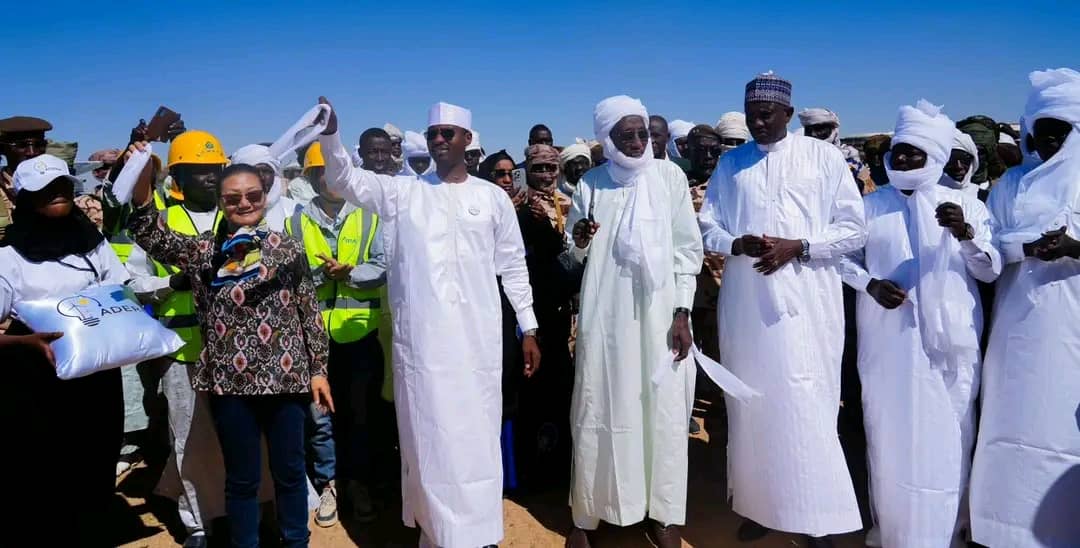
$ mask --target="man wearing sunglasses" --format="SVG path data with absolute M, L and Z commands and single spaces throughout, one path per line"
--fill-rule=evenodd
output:
M 11 223 L 11 215 L 15 201 L 15 193 L 13 187 L 13 175 L 15 168 L 24 160 L 34 158 L 44 153 L 47 145 L 45 132 L 52 129 L 52 125 L 44 119 L 24 116 L 16 116 L 0 120 L 0 154 L 6 158 L 6 165 L 0 175 L 0 239 L 3 238 L 5 227 Z
M 510 198 L 497 186 L 468 175 L 464 152 L 471 140 L 472 114 L 467 109 L 441 102 L 430 108 L 426 144 L 436 168 L 427 174 L 392 177 L 354 168 L 339 136 L 336 113 L 331 111 L 320 142 L 325 156 L 327 185 L 350 202 L 381 217 L 387 231 L 389 298 L 393 310 L 395 395 L 402 457 L 403 519 L 406 525 L 422 527 L 421 546 L 494 546 L 503 538 L 502 467 L 500 444 L 502 356 L 502 313 L 497 276 L 516 314 L 522 334 L 525 376 L 531 376 L 541 360 L 535 336 L 537 326 L 521 234 Z
M 586 548 L 601 521 L 625 527 L 649 518 L 647 533 L 654 546 L 673 548 L 681 546 L 679 527 L 685 523 L 688 455 L 687 435 L 696 370 L 692 361 L 684 362 L 691 350 L 690 315 L 696 276 L 703 261 L 701 236 L 695 220 L 685 174 L 672 162 L 655 159 L 648 129 L 649 116 L 642 102 L 625 95 L 602 100 L 594 110 L 594 130 L 609 164 L 586 172 L 577 187 L 567 221 L 574 243 L 573 256 L 584 265 L 571 412 L 573 451 L 571 505 L 574 528 L 566 544 L 573 548 Z

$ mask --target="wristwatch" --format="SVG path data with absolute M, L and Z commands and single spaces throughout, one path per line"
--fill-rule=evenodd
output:
M 801 240 L 802 246 L 802 251 L 799 257 L 799 262 L 805 262 L 810 260 L 810 256 L 809 243 L 807 239 Z
M 682 307 L 677 307 L 674 311 L 673 315 L 677 317 L 680 313 L 686 314 L 686 315 L 688 319 L 690 315 L 690 311 L 688 308 Z
M 526 330 L 523 332 L 523 336 L 528 337 L 536 337 L 537 332 L 537 328 L 533 328 L 533 329 Z

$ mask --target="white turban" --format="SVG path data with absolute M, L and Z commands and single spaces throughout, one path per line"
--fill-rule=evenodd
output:
M 667 146 L 668 156 L 673 159 L 682 157 L 675 142 L 678 139 L 685 138 L 696 124 L 692 122 L 677 119 L 672 121 L 668 125 L 670 138 Z
M 742 139 L 746 141 L 751 140 L 751 136 L 746 123 L 745 113 L 732 111 L 723 114 L 717 123 L 716 130 L 722 139 Z
M 623 119 L 630 116 L 639 116 L 647 128 L 649 116 L 645 107 L 639 100 L 621 95 L 608 98 L 598 103 L 594 111 L 594 130 L 597 138 L 602 144 L 607 163 L 605 167 L 616 185 L 632 188 L 616 228 L 613 255 L 622 272 L 639 280 L 646 294 L 664 288 L 672 277 L 673 264 L 670 257 L 663 258 L 659 247 L 646 245 L 644 231 L 650 229 L 641 225 L 640 219 L 655 219 L 659 216 L 652 210 L 659 205 L 651 195 L 653 188 L 659 186 L 645 182 L 644 177 L 655 161 L 651 152 L 651 139 L 646 143 L 642 156 L 635 158 L 628 157 L 616 148 L 609 132 Z
M 905 106 L 900 108 L 892 144 L 906 143 L 926 152 L 926 166 L 904 172 L 891 169 L 891 152 L 886 154 L 885 162 L 890 184 L 898 189 L 913 191 L 912 198 L 906 201 L 914 227 L 911 244 L 912 254 L 919 264 L 915 293 L 909 293 L 909 299 L 915 307 L 924 350 L 931 359 L 931 364 L 953 371 L 961 363 L 968 363 L 977 358 L 979 347 L 978 335 L 972 325 L 970 311 L 964 316 L 964 303 L 955 301 L 957 295 L 965 295 L 967 288 L 964 273 L 955 271 L 951 258 L 960 255 L 960 244 L 953 235 L 938 224 L 935 211 L 944 198 L 939 194 L 944 191 L 938 184 L 953 147 L 956 124 L 941 112 L 941 108 L 921 99 L 915 107 Z
M 575 144 L 564 147 L 560 154 L 560 167 L 564 166 L 569 161 L 575 158 L 580 157 L 587 158 L 590 162 L 590 166 L 592 161 L 591 152 L 588 146 L 582 143 L 575 143 Z
M 404 133 L 397 127 L 390 123 L 385 123 L 383 129 L 390 137 L 393 140 L 404 141 Z
M 402 145 L 404 160 L 402 167 L 404 174 L 411 175 L 421 175 L 429 173 L 435 168 L 433 160 L 424 174 L 418 174 L 409 164 L 408 159 L 415 158 L 430 157 L 427 145 L 426 138 L 421 134 L 411 131 L 405 131 Z
M 471 130 L 472 138 L 471 143 L 466 147 L 466 151 L 482 151 L 479 131 Z
M 429 155 L 426 139 L 423 135 L 412 131 L 405 131 L 402 146 L 405 158 L 425 157 Z
M 286 182 L 283 177 L 283 173 L 280 160 L 272 155 L 269 147 L 256 144 L 251 144 L 238 149 L 231 155 L 231 163 L 236 164 L 246 164 L 256 166 L 260 164 L 268 164 L 273 170 L 275 175 L 273 184 L 267 195 L 267 202 L 269 206 L 275 205 L 283 194 Z
M 1016 140 L 1006 133 L 1002 132 L 999 134 L 998 143 L 1003 144 L 1017 145 Z
M 827 109 L 821 108 L 810 108 L 802 110 L 798 115 L 801 124 L 804 128 L 811 125 L 830 124 L 834 126 L 834 130 L 825 141 L 833 144 L 837 146 L 841 144 L 839 137 L 839 127 L 840 123 L 837 115 L 833 112 Z
M 1072 130 L 1056 154 L 1029 171 L 1020 181 L 1012 215 L 1018 226 L 1002 228 L 1000 239 L 1003 243 L 1020 244 L 1037 240 L 1046 232 L 1069 226 L 1080 190 L 1080 126 L 1080 72 L 1067 68 L 1032 72 L 1029 77 L 1032 86 L 1027 102 L 1023 119 L 1025 132 L 1032 133 L 1038 119 L 1053 118 L 1072 124 Z
M 899 143 L 905 143 L 918 148 L 927 154 L 927 166 L 934 164 L 941 168 L 946 164 L 951 153 L 955 124 L 945 115 L 941 113 L 941 108 L 922 99 L 913 107 L 907 105 L 900 107 L 894 134 L 891 141 L 893 147 Z
M 940 181 L 945 186 L 957 189 L 961 189 L 970 184 L 973 174 L 979 169 L 978 151 L 972 138 L 967 134 L 955 128 L 953 137 L 952 150 L 962 150 L 970 154 L 973 158 L 972 164 L 965 175 L 962 181 L 956 181 L 947 174 L 943 174 Z

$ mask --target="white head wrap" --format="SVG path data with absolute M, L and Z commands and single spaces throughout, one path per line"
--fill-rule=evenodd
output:
M 613 254 L 624 275 L 632 276 L 638 280 L 647 295 L 666 286 L 673 267 L 670 257 L 663 258 L 659 246 L 646 245 L 641 219 L 655 219 L 658 215 L 653 211 L 658 205 L 651 195 L 657 185 L 643 184 L 644 177 L 655 161 L 651 152 L 651 140 L 646 143 L 643 154 L 636 158 L 628 157 L 616 148 L 610 134 L 613 128 L 623 119 L 630 116 L 639 116 L 647 126 L 649 116 L 645 107 L 639 100 L 622 95 L 608 98 L 598 103 L 594 111 L 594 127 L 596 138 L 601 142 L 607 162 L 605 166 L 611 178 L 617 186 L 632 187 L 616 230 Z
M 939 182 L 952 149 L 956 130 L 954 122 L 941 112 L 941 108 L 921 99 L 915 107 L 905 106 L 900 108 L 892 144 L 906 143 L 925 151 L 927 158 L 925 167 L 906 171 L 896 171 L 891 168 L 891 153 L 887 153 L 884 160 L 890 184 L 899 189 L 915 191 L 907 202 L 913 229 L 912 254 L 918 263 L 918 279 L 915 293 L 909 293 L 909 300 L 915 307 L 924 349 L 933 364 L 953 371 L 961 364 L 976 359 L 979 351 L 979 342 L 970 311 L 965 311 L 964 302 L 957 302 L 956 297 L 967 293 L 966 276 L 962 262 L 956 267 L 951 259 L 960 255 L 960 244 L 951 232 L 938 225 L 935 212 L 939 204 Z
M 804 128 L 811 125 L 830 124 L 834 126 L 834 130 L 825 141 L 838 146 L 841 144 L 839 136 L 839 127 L 840 123 L 837 115 L 833 112 L 827 109 L 821 108 L 810 108 L 802 110 L 798 115 L 801 124 Z
M 978 155 L 978 151 L 971 136 L 955 128 L 953 137 L 952 150 L 963 150 L 972 155 L 973 159 L 972 164 L 964 176 L 963 181 L 957 181 L 947 174 L 943 173 L 939 183 L 944 186 L 956 189 L 962 189 L 969 185 L 974 173 L 979 169 Z
M 682 157 L 675 142 L 678 139 L 687 137 L 690 131 L 696 124 L 692 122 L 677 119 L 672 121 L 668 124 L 669 132 L 669 141 L 667 144 L 667 149 L 669 158 L 673 159 Z
M 238 149 L 231 155 L 231 163 L 236 164 L 246 164 L 254 166 L 261 164 L 267 164 L 272 168 L 275 174 L 274 182 L 267 195 L 267 205 L 271 207 L 276 204 L 282 195 L 286 184 L 284 179 L 280 160 L 272 155 L 269 147 L 256 144 L 251 144 Z
M 1020 179 L 1014 205 L 1013 216 L 1017 226 L 1001 228 L 999 239 L 1006 243 L 1027 243 L 1039 239 L 1043 233 L 1066 226 L 1070 228 L 1073 210 L 1077 205 L 1080 176 L 1080 72 L 1067 68 L 1032 72 L 1029 76 L 1032 87 L 1027 102 L 1023 119 L 1025 134 L 1032 133 L 1037 121 L 1044 118 L 1053 118 L 1072 124 L 1072 130 L 1056 154 L 1032 169 Z M 1026 143 L 1021 144 L 1027 157 Z
M 575 190 L 576 185 L 572 185 L 565 179 L 565 165 L 571 160 L 577 158 L 584 158 L 589 161 L 590 169 L 592 166 L 592 158 L 590 148 L 582 142 L 575 142 L 575 144 L 564 147 L 559 156 L 560 170 L 558 184 L 558 188 L 568 196 L 572 196 Z
M 569 161 L 578 157 L 583 157 L 590 161 L 590 166 L 592 161 L 591 152 L 588 146 L 583 143 L 575 143 L 575 144 L 564 147 L 560 154 L 560 167 L 563 167 Z
M 1002 132 L 999 134 L 998 143 L 1001 144 L 1006 144 L 1017 145 L 1016 140 L 1006 133 Z
M 728 138 L 741 139 L 748 141 L 752 139 L 746 123 L 745 113 L 732 111 L 723 114 L 717 123 L 716 129 L 722 139 L 730 139 Z
M 424 174 L 417 174 L 407 160 L 411 158 L 426 157 L 430 157 L 425 137 L 418 133 L 411 131 L 405 131 L 402 145 L 404 160 L 402 168 L 404 174 L 416 176 L 429 173 L 435 168 L 433 160 Z
M 459 127 L 463 129 L 472 131 L 472 116 L 471 111 L 462 107 L 443 102 L 440 102 L 433 105 L 429 110 L 428 127 L 440 125 L 449 125 Z
M 472 139 L 470 144 L 466 146 L 466 151 L 482 151 L 479 131 L 471 130 L 472 135 Z
M 397 127 L 390 123 L 385 123 L 383 129 L 386 133 L 390 135 L 391 140 L 395 139 L 399 141 L 404 141 L 404 133 Z

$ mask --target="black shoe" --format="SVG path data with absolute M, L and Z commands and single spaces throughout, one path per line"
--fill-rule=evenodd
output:
M 656 548 L 681 548 L 682 541 L 678 526 L 674 525 L 664 526 L 659 522 L 654 520 L 650 520 L 649 526 L 646 532 L 646 536 L 650 543 Z
M 588 532 L 581 528 L 574 527 L 570 534 L 567 537 L 565 544 L 565 548 L 591 548 L 591 543 Z
M 807 548 L 835 548 L 834 544 L 829 536 L 820 537 L 816 537 L 806 536 L 807 540 Z
M 737 539 L 742 542 L 749 542 L 757 540 L 766 536 L 771 530 L 748 518 L 745 518 L 743 522 L 739 527 L 737 531 Z

